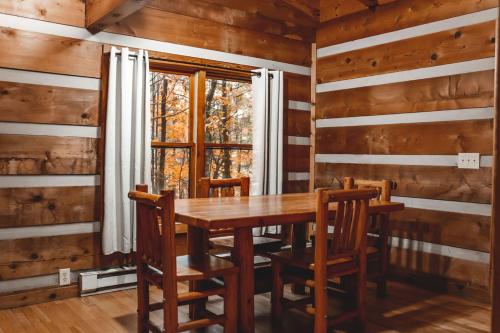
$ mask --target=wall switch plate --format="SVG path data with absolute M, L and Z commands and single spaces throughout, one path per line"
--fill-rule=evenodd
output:
M 61 286 L 68 285 L 71 283 L 70 268 L 66 268 L 64 269 L 59 269 L 59 285 Z
M 479 169 L 480 167 L 480 154 L 478 153 L 459 153 L 458 156 L 458 168 L 465 169 Z

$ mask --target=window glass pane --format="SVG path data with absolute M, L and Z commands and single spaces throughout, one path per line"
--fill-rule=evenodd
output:
M 188 142 L 189 115 L 189 101 L 190 77 L 185 75 L 161 73 L 162 72 L 151 72 L 151 99 L 152 127 L 152 136 L 154 141 L 167 142 Z
M 232 81 L 217 79 L 206 79 L 206 86 L 205 130 L 205 143 L 227 143 L 252 144 L 252 92 L 250 83 Z
M 163 189 L 174 190 L 177 198 L 189 198 L 190 157 L 189 148 L 154 148 L 152 156 L 152 174 L 153 192 L 158 193 Z
M 206 176 L 214 179 L 221 178 L 235 178 L 243 176 L 251 176 L 252 150 L 232 149 L 206 149 L 206 157 L 205 164 L 206 162 L 205 174 Z

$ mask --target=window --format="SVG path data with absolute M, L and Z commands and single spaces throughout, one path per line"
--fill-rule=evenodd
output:
M 153 192 L 157 193 L 162 189 L 174 189 L 177 197 L 186 198 L 190 196 L 190 178 L 192 141 L 190 137 L 191 80 L 191 76 L 173 73 L 151 72 L 151 79 L 152 146 L 152 176 Z
M 152 70 L 151 75 L 152 150 L 152 176 L 153 190 L 156 194 L 162 189 L 174 189 L 178 198 L 186 198 L 195 195 L 195 185 L 200 177 L 207 176 L 214 178 L 229 178 L 251 175 L 252 149 L 252 98 L 251 83 L 245 81 L 215 77 L 206 77 L 206 72 L 185 73 Z M 196 105 L 196 97 L 204 94 L 205 98 L 204 104 Z
M 229 178 L 238 177 L 250 174 L 251 166 L 252 120 L 252 92 L 250 83 L 217 79 L 206 79 L 205 128 L 205 175 L 212 178 Z

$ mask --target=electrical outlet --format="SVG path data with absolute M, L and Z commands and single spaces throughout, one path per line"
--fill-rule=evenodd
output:
M 478 153 L 459 153 L 458 156 L 458 160 L 457 165 L 458 163 L 458 168 L 467 169 L 479 169 L 480 167 L 480 154 Z
M 59 269 L 59 285 L 61 286 L 68 285 L 71 283 L 71 279 L 70 274 L 71 276 L 70 268 L 67 268 L 63 269 Z

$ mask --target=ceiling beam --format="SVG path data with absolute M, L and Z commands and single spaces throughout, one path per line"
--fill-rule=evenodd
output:
M 378 0 L 357 0 L 360 2 L 369 8 L 369 9 L 374 10 L 379 4 L 378 5 Z
M 116 23 L 144 7 L 150 0 L 86 0 L 86 28 L 94 34 L 105 29 L 107 27 Z
M 228 7 L 223 4 L 217 4 L 206 2 L 202 0 L 177 0 L 173 1 L 157 0 L 152 0 L 148 7 L 150 7 L 176 14 L 192 17 L 246 29 L 273 34 L 278 36 L 310 42 L 314 40 L 315 32 L 314 28 L 302 26 L 298 24 L 289 24 L 285 20 L 267 17 L 261 12 L 256 13 L 237 8 Z
M 282 2 L 287 4 L 301 11 L 309 16 L 313 19 L 317 21 L 319 21 L 319 0 L 281 0 Z

